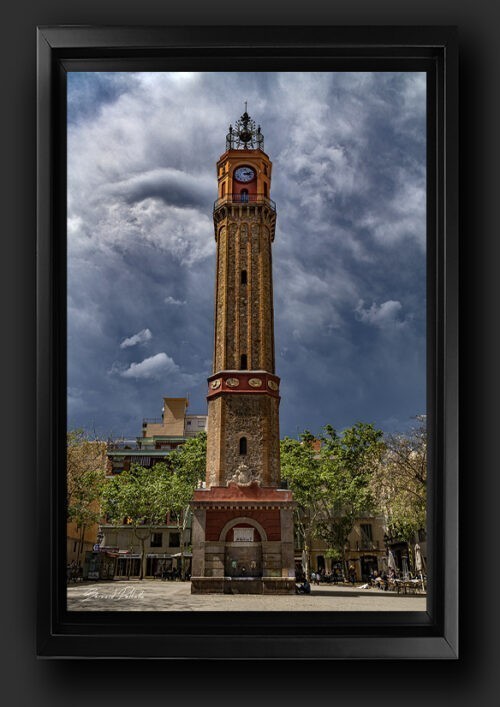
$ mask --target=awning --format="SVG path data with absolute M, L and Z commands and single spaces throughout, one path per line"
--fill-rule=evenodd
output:
M 164 553 L 162 554 L 150 553 L 146 554 L 147 558 L 160 559 L 170 559 L 175 556 L 168 554 Z
M 134 554 L 127 550 L 120 550 L 117 552 L 106 552 L 106 553 L 109 557 L 120 558 L 124 558 L 139 559 L 143 556 L 140 554 Z

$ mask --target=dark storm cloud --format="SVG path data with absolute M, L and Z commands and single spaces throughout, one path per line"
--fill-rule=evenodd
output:
M 152 198 L 160 199 L 165 204 L 181 207 L 199 207 L 210 208 L 213 195 L 213 181 L 208 179 L 203 180 L 197 179 L 195 175 L 191 175 L 172 169 L 163 169 L 139 175 L 116 185 L 116 193 L 121 193 L 129 204 Z
M 413 74 L 180 73 L 176 74 L 70 74 L 68 144 L 69 426 L 97 426 L 103 433 L 138 435 L 142 417 L 157 416 L 163 395 L 189 395 L 191 412 L 206 412 L 206 376 L 210 373 L 213 339 L 214 243 L 211 210 L 216 194 L 215 163 L 224 149 L 227 126 L 238 118 L 247 99 L 249 112 L 261 124 L 273 168 L 272 195 L 278 206 L 277 234 L 273 250 L 277 370 L 282 379 L 281 431 L 284 435 L 330 423 L 339 429 L 359 419 L 394 428 L 425 409 L 425 75 Z M 121 342 L 149 329 L 154 336 L 137 346 L 120 347 Z

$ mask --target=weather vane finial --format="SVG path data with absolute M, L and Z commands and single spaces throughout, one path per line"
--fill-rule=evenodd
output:
M 245 99 L 244 104 L 245 111 L 235 124 L 234 129 L 230 124 L 228 133 L 226 136 L 226 149 L 264 149 L 264 137 L 261 131 L 260 126 L 256 127 L 255 122 L 248 114 L 247 109 L 248 103 Z

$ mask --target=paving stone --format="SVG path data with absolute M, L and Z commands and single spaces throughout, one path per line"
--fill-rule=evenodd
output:
M 410 595 L 399 595 L 374 589 L 362 589 L 358 587 L 322 585 L 312 587 L 311 595 L 235 595 L 191 594 L 190 582 L 171 582 L 158 580 L 128 581 L 116 581 L 85 582 L 68 585 L 68 611 L 290 611 L 426 611 L 426 596 L 422 594 Z

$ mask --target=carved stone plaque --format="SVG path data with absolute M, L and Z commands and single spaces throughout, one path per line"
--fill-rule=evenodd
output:
M 235 387 L 239 386 L 239 380 L 236 378 L 230 378 L 226 379 L 226 384 L 230 387 Z
M 276 391 L 278 390 L 278 385 L 275 381 L 271 380 L 268 380 L 268 386 L 271 390 Z
M 234 538 L 234 542 L 254 542 L 254 528 L 233 528 Z

